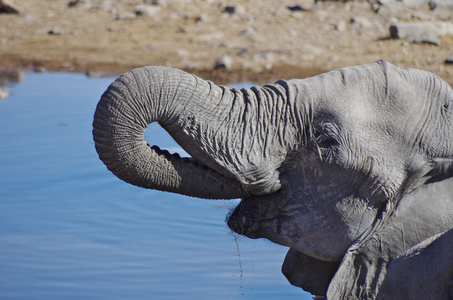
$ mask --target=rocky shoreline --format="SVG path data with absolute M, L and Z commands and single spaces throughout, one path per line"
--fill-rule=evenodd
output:
M 370 63 L 382 58 L 398 66 L 423 69 L 437 74 L 451 84 L 453 79 L 453 3 L 448 0 L 365 0 L 343 1 L 297 0 L 276 2 L 252 0 L 232 0 L 227 3 L 215 0 L 70 0 L 66 1 L 48 0 L 44 6 L 37 1 L 29 0 L 2 0 L 0 6 L 0 68 L 8 70 L 19 70 L 81 72 L 91 76 L 116 75 L 142 65 L 166 65 L 186 70 L 221 84 L 242 81 L 261 83 L 297 77 L 302 78 L 341 67 Z

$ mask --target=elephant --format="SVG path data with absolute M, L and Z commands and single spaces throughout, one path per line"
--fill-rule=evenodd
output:
M 313 294 L 316 299 L 399 299 L 405 295 L 419 295 L 421 281 L 436 288 L 425 299 L 439 299 L 438 295 L 448 295 L 452 300 L 453 288 L 453 238 L 451 233 L 453 226 L 453 89 L 437 75 L 422 70 L 399 68 L 383 60 L 371 64 L 342 68 L 309 78 L 278 81 L 272 84 L 241 89 L 220 86 L 180 70 L 167 67 L 152 66 L 135 69 L 122 75 L 111 84 L 101 97 L 94 114 L 93 133 L 97 153 L 108 169 L 121 179 L 133 185 L 207 199 L 242 199 L 227 217 L 227 224 L 234 231 L 252 239 L 265 238 L 275 243 L 290 247 L 281 269 L 289 282 Z M 155 146 L 150 147 L 144 138 L 144 130 L 151 122 L 158 122 L 191 157 L 184 158 Z M 412 272 L 409 280 L 401 280 L 401 272 Z M 433 256 L 443 267 L 430 262 Z M 425 269 L 432 277 L 425 277 Z

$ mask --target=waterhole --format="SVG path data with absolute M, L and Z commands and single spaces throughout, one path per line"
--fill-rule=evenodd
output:
M 97 156 L 91 134 L 93 113 L 100 95 L 115 78 L 91 78 L 78 74 L 48 73 L 26 73 L 23 83 L 7 86 L 10 96 L 0 102 L 0 299 L 66 299 L 301 299 L 312 299 L 309 295 L 290 285 L 281 273 L 280 269 L 287 249 L 263 240 L 234 239 L 224 221 L 225 215 L 235 202 L 202 200 L 173 194 L 137 188 L 122 182 L 108 171 Z M 178 153 L 182 149 L 165 133 L 156 126 L 151 128 L 154 142 Z

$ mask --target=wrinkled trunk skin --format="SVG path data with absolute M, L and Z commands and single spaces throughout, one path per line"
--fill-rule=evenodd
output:
M 165 67 L 146 67 L 133 70 L 119 77 L 106 91 L 102 96 L 95 113 L 93 125 L 93 133 L 96 149 L 100 158 L 113 173 L 126 182 L 142 187 L 178 193 L 196 197 L 213 199 L 218 198 L 228 199 L 244 197 L 250 194 L 261 194 L 272 193 L 280 188 L 277 169 L 285 155 L 285 146 L 277 123 L 283 119 L 287 109 L 276 109 L 285 104 L 286 91 L 282 86 L 237 90 L 219 86 L 182 71 Z M 156 147 L 149 147 L 144 138 L 144 130 L 151 122 L 157 122 L 195 159 L 182 159 Z M 268 101 L 259 101 L 265 97 Z
M 169 99 L 188 99 L 193 92 L 196 78 L 180 78 L 180 74 L 171 74 L 173 70 L 156 69 L 137 69 L 125 74 L 112 83 L 102 96 L 95 113 L 93 125 L 93 133 L 96 149 L 100 158 L 113 173 L 121 179 L 129 183 L 142 187 L 155 189 L 204 198 L 234 198 L 241 197 L 244 193 L 239 183 L 201 165 L 195 163 L 189 159 L 181 159 L 176 155 L 172 155 L 155 147 L 150 148 L 144 138 L 145 128 L 151 123 L 157 121 L 164 125 L 171 123 L 176 116 L 167 116 L 168 112 L 174 109 Z

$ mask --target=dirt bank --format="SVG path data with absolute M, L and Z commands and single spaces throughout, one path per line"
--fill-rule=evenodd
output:
M 304 77 L 340 67 L 369 63 L 381 59 L 385 59 L 399 66 L 424 69 L 436 73 L 451 84 L 453 80 L 453 65 L 446 64 L 444 60 L 453 55 L 453 36 L 449 31 L 439 34 L 437 45 L 431 41 L 416 43 L 403 39 L 390 38 L 389 26 L 399 23 L 442 22 L 448 25 L 452 22 L 452 10 L 435 8 L 430 1 L 352 1 L 348 2 L 297 0 L 289 1 L 231 0 L 227 2 L 212 0 L 126 0 L 122 1 L 102 0 L 47 0 L 46 5 L 34 0 L 8 0 L 9 4 L 18 10 L 20 14 L 0 14 L 0 67 L 55 71 L 86 72 L 91 76 L 119 74 L 138 66 L 149 65 L 166 65 L 191 71 L 219 83 L 227 83 L 240 81 L 271 82 L 281 78 Z

